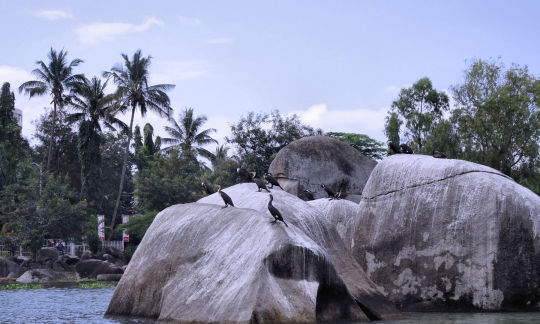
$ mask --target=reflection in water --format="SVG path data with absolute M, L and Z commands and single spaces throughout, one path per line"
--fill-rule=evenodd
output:
M 0 323 L 99 323 L 114 324 L 134 323 L 147 324 L 156 323 L 155 321 L 138 318 L 129 318 L 121 317 L 107 318 L 103 317 L 115 288 L 82 289 L 76 288 L 47 288 L 48 289 L 16 290 L 0 290 L 0 301 L 1 305 L 0 318 Z M 378 324 L 416 324 L 420 323 L 455 324 L 509 324 L 540 323 L 540 313 L 405 313 L 406 319 L 395 321 L 379 321 Z M 350 322 L 346 324 L 354 324 Z

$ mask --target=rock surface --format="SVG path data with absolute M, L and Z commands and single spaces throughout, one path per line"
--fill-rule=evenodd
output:
M 307 202 L 309 205 L 320 211 L 328 223 L 333 225 L 347 248 L 349 248 L 354 245 L 352 238 L 355 227 L 356 228 L 355 224 L 359 210 L 359 205 L 351 201 L 343 199 L 337 200 L 330 200 L 327 198 L 322 198 Z
M 222 208 L 223 202 L 217 193 L 204 198 L 197 203 L 171 206 L 158 214 L 143 239 L 116 288 L 106 314 L 143 316 L 181 322 L 252 323 L 267 323 L 313 322 L 319 320 L 353 319 L 358 320 L 397 318 L 401 315 L 378 291 L 349 253 L 336 231 L 319 211 L 298 198 L 279 189 L 272 190 L 275 205 L 282 213 L 288 227 L 281 223 L 273 224 L 267 208 L 268 194 L 258 192 L 255 183 L 244 183 L 225 189 L 237 207 Z
M 70 272 L 58 272 L 53 270 L 47 269 L 33 269 L 25 272 L 18 278 L 17 278 L 16 282 L 21 283 L 33 283 L 44 282 L 67 279 L 76 279 L 76 273 Z
M 96 276 L 96 280 L 101 281 L 118 281 L 121 279 L 122 275 L 123 274 L 99 274 Z
M 0 258 L 0 277 L 7 278 L 16 278 L 20 276 L 24 272 L 23 268 L 18 265 L 17 263 L 5 258 L 1 257 Z
M 336 192 L 340 190 L 349 194 L 346 199 L 358 202 L 362 193 L 364 186 L 377 162 L 361 154 L 358 150 L 343 142 L 326 136 L 313 136 L 300 139 L 291 143 L 279 151 L 269 168 L 269 172 L 275 176 L 286 191 L 297 196 L 305 189 L 311 190 L 314 194 L 315 199 L 327 196 L 326 192 L 319 185 L 324 184 Z
M 58 259 L 59 254 L 56 248 L 54 247 L 43 247 L 38 251 L 37 260 L 38 262 L 43 263 L 47 261 L 54 261 Z
M 106 261 L 95 259 L 87 259 L 79 261 L 76 265 L 75 269 L 79 275 L 83 278 L 94 278 L 100 274 L 120 274 L 123 272 L 122 268 L 114 264 L 110 263 Z
M 355 226 L 353 253 L 382 292 L 404 310 L 447 310 L 453 307 L 459 309 L 507 310 L 532 310 L 540 308 L 540 240 L 538 233 L 540 226 L 540 197 L 497 171 L 485 166 L 458 160 L 443 160 L 421 155 L 394 155 L 379 163 L 373 172 L 364 190 L 359 213 Z

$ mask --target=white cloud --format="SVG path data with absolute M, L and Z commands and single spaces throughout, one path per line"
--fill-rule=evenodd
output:
M 229 44 L 234 42 L 234 39 L 230 38 L 227 38 L 224 37 L 220 38 L 214 38 L 206 40 L 206 43 L 211 44 Z
M 165 83 L 172 83 L 180 81 L 190 80 L 200 78 L 208 74 L 208 64 L 203 61 L 167 61 L 165 62 L 156 63 L 155 70 L 151 76 L 151 83 L 156 83 L 160 84 Z
M 383 90 L 386 97 L 394 99 L 399 95 L 400 89 L 400 88 L 394 85 L 390 85 Z
M 0 83 L 6 82 L 10 82 L 11 88 L 16 90 L 22 83 L 30 80 L 34 80 L 36 78 L 32 74 L 23 69 L 16 67 L 5 65 L 0 65 Z
M 183 25 L 193 27 L 201 26 L 202 22 L 200 19 L 196 18 L 183 16 L 179 16 L 179 22 Z
M 105 41 L 111 41 L 123 36 L 134 33 L 138 33 L 146 31 L 155 25 L 159 26 L 163 26 L 163 22 L 155 17 L 148 17 L 139 25 L 134 24 L 117 22 L 111 23 L 106 23 L 98 22 L 85 25 L 78 27 L 75 31 L 78 40 L 82 43 L 90 45 Z
M 34 11 L 32 14 L 37 17 L 40 18 L 47 20 L 51 20 L 51 21 L 63 19 L 74 19 L 73 15 L 65 11 L 61 10 L 41 10 L 39 11 Z
M 384 141 L 384 119 L 387 113 L 388 108 L 370 109 L 351 109 L 347 110 L 333 109 L 328 109 L 326 104 L 316 104 L 304 110 L 292 111 L 299 116 L 302 122 L 316 128 L 321 128 L 326 132 L 334 131 L 339 132 L 348 132 L 365 134 L 380 141 Z

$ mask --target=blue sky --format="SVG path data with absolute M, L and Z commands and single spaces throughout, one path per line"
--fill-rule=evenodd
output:
M 136 49 L 152 56 L 151 77 L 153 83 L 171 83 L 177 85 L 170 95 L 176 118 L 183 107 L 193 107 L 196 113 L 208 116 L 207 127 L 217 128 L 219 140 L 227 135 L 230 123 L 237 121 L 249 111 L 266 112 L 277 109 L 284 113 L 298 113 L 306 123 L 324 130 L 363 133 L 384 141 L 383 129 L 386 112 L 402 87 L 408 86 L 424 76 L 429 77 L 438 90 L 445 90 L 462 81 L 467 60 L 474 58 L 500 58 L 506 64 L 516 63 L 529 66 L 531 73 L 540 76 L 539 1 L 222 1 L 162 1 L 154 3 L 147 1 L 3 1 L 0 13 L 2 32 L 2 52 L 0 62 L 0 82 L 10 81 L 13 88 L 33 78 L 30 73 L 37 60 L 45 60 L 50 47 L 67 50 L 71 59 L 77 57 L 85 61 L 76 71 L 88 76 L 99 75 L 121 61 L 120 52 L 131 56 Z M 41 115 L 51 99 L 45 97 L 30 100 L 17 93 L 16 106 L 23 110 L 23 134 L 29 138 L 35 133 L 31 121 Z M 166 135 L 162 129 L 168 122 L 150 113 L 144 121 L 138 117 L 135 123 L 151 122 L 159 134 Z

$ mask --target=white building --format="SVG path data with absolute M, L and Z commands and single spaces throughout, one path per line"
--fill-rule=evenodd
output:
M 17 124 L 22 128 L 23 125 L 22 120 L 22 110 L 15 108 L 13 113 L 13 117 Z

